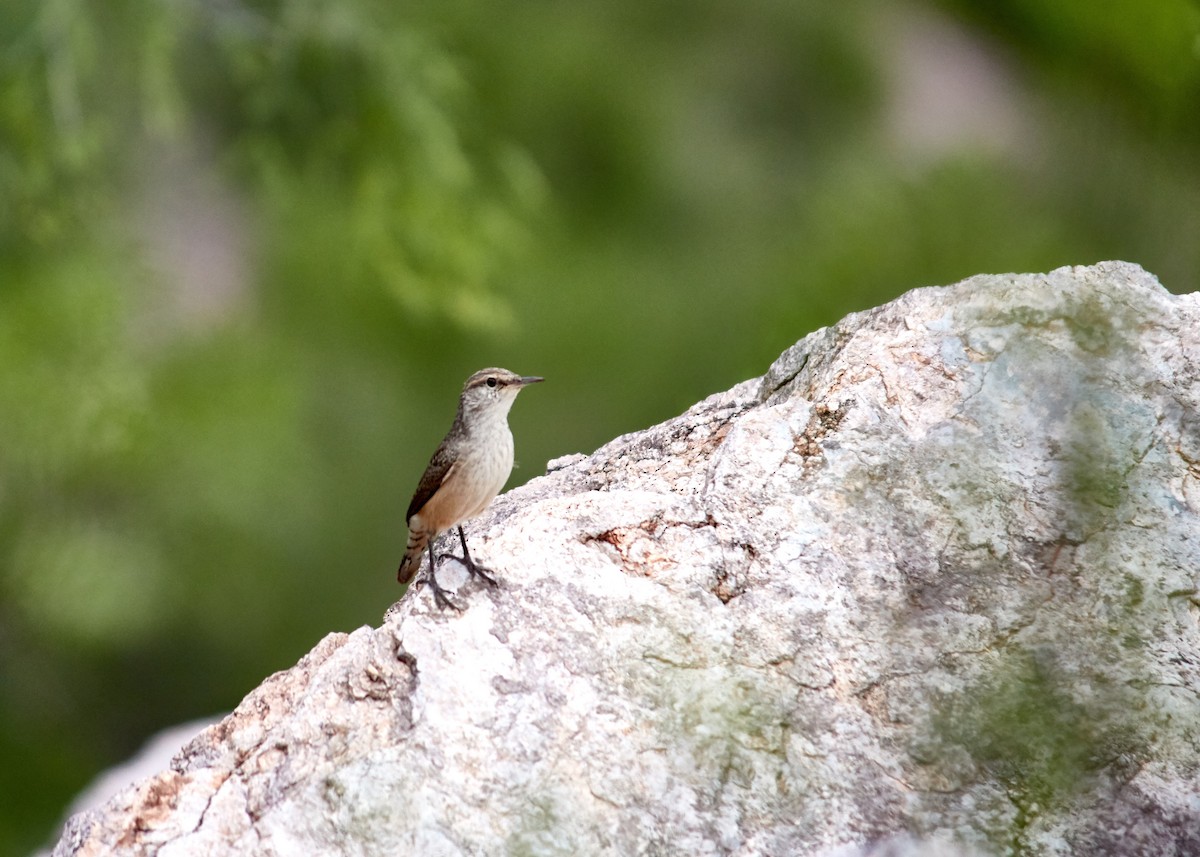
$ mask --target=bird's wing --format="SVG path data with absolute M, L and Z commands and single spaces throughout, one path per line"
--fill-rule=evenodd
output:
M 406 523 L 422 509 L 455 469 L 453 458 L 444 445 L 438 448 L 431 460 L 412 498 L 406 516 Z

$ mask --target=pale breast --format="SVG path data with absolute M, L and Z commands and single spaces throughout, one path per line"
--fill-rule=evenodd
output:
M 505 424 L 500 431 L 487 442 L 476 445 L 474 454 L 470 456 L 469 475 L 463 474 L 472 483 L 470 493 L 474 501 L 464 513 L 463 518 L 473 517 L 483 511 L 502 489 L 512 471 L 514 456 L 513 437 Z

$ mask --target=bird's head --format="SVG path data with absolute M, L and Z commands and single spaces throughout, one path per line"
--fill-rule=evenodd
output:
M 461 400 L 463 414 L 468 420 L 474 416 L 494 413 L 500 416 L 506 416 L 518 393 L 527 385 L 543 381 L 543 378 L 535 376 L 520 376 L 513 372 L 500 368 L 487 368 L 474 373 L 465 383 Z

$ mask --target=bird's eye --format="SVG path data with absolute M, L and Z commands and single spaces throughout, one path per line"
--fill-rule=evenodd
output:
M 494 377 L 487 377 L 486 383 L 489 388 L 495 388 L 497 385 L 497 379 Z

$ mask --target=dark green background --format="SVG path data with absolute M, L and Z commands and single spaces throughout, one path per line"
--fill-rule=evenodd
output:
M 1036 271 L 1118 257 L 1143 264 L 1175 292 L 1196 290 L 1200 258 L 1200 14 L 1187 0 L 1022 0 L 546 3 L 340 0 L 109 0 L 5 0 L 0 9 L 0 855 L 25 853 L 48 836 L 66 802 L 96 771 L 128 755 L 153 730 L 231 707 L 270 672 L 290 666 L 326 633 L 376 623 L 398 595 L 393 573 L 404 542 L 403 513 L 428 456 L 449 424 L 462 380 L 485 364 L 548 377 L 513 409 L 520 483 L 541 472 L 545 461 L 670 417 L 700 398 L 757 374 L 804 333 L 914 288 L 984 272 Z

